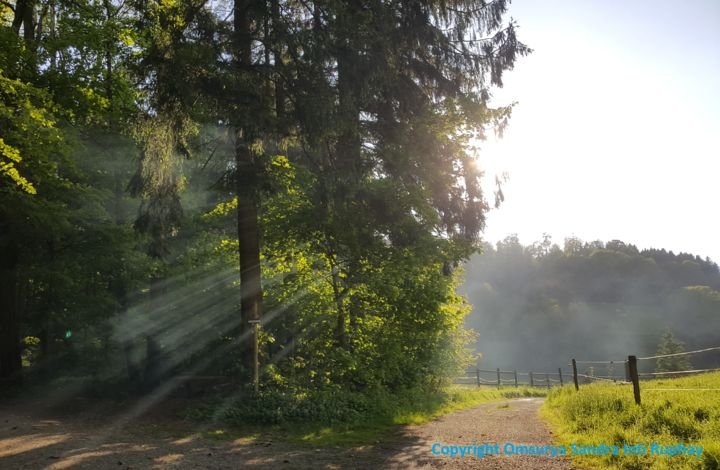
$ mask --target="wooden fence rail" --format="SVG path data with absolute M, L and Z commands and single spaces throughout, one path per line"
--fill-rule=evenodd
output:
M 716 371 L 720 369 L 704 369 L 646 373 L 639 373 L 638 368 L 638 361 L 651 360 L 655 360 L 661 358 L 699 354 L 714 351 L 720 351 L 720 346 L 691 351 L 637 358 L 635 355 L 628 355 L 627 360 L 619 361 L 577 361 L 573 358 L 570 365 L 572 366 L 574 383 L 576 391 L 579 391 L 579 382 L 578 377 L 582 377 L 592 381 L 596 380 L 607 381 L 623 384 L 631 384 L 633 389 L 633 394 L 634 400 L 637 405 L 641 405 L 641 400 L 640 377 L 650 377 L 653 379 L 659 378 L 710 372 Z M 593 366 L 590 367 L 590 375 L 583 374 L 579 374 L 577 370 L 577 364 L 582 364 L 603 365 L 607 365 L 611 375 L 614 364 L 624 364 L 625 380 L 619 378 L 612 375 L 608 376 L 598 376 L 593 373 Z M 674 389 L 664 389 L 657 388 L 653 389 L 647 389 L 654 391 L 665 391 Z
M 660 378 L 669 376 L 711 372 L 720 370 L 720 368 L 648 373 L 638 373 L 638 361 L 651 360 L 666 357 L 697 354 L 720 350 L 720 346 L 692 351 L 640 358 L 634 355 L 629 355 L 626 360 L 584 361 L 577 361 L 574 357 L 568 365 L 572 367 L 572 377 L 575 390 L 579 391 L 581 382 L 586 384 L 596 381 L 607 381 L 619 384 L 631 384 L 633 388 L 633 395 L 636 404 L 641 405 L 640 384 L 639 386 L 640 377 Z M 455 383 L 495 386 L 499 388 L 506 386 L 520 387 L 518 386 L 543 387 L 550 388 L 556 385 L 564 386 L 563 368 L 559 367 L 557 373 L 539 372 L 519 372 L 515 370 L 487 369 L 475 368 L 475 376 L 457 377 Z M 624 377 L 614 375 L 614 369 L 615 365 L 622 365 L 624 369 Z M 609 375 L 599 375 L 595 373 L 595 368 L 601 369 L 607 367 Z M 589 366 L 586 374 L 578 373 L 578 364 Z M 527 382 L 522 382 L 518 376 L 528 376 Z M 483 377 L 483 374 L 492 374 L 492 378 Z M 666 390 L 657 388 L 647 390 L 658 391 Z M 504 378 L 511 374 L 513 378 Z
M 564 377 L 562 368 L 558 368 L 556 372 L 525 372 L 514 370 L 503 370 L 499 368 L 491 369 L 486 369 L 476 368 L 474 376 L 457 377 L 454 383 L 494 386 L 499 388 L 509 386 L 514 387 L 525 386 L 550 388 L 556 386 L 560 386 L 564 385 Z M 526 382 L 521 377 L 527 377 Z

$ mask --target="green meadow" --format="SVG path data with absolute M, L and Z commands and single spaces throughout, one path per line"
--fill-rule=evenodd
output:
M 572 386 L 551 390 L 541 412 L 551 423 L 561 444 L 568 446 L 572 443 L 597 446 L 602 443 L 620 446 L 620 455 L 580 455 L 573 457 L 576 464 L 582 467 L 590 467 L 626 469 L 720 469 L 720 372 L 679 378 L 641 382 L 641 406 L 635 405 L 631 386 L 611 383 L 597 383 L 581 386 L 577 393 Z M 623 455 L 623 445 L 649 444 L 653 443 L 664 445 L 685 445 L 702 446 L 702 456 L 678 455 L 671 457 L 664 455 Z

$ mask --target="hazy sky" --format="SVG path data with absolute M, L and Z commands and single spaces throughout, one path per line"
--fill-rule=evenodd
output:
M 485 142 L 479 162 L 491 173 L 506 171 L 511 175 L 504 189 L 507 202 L 489 214 L 485 239 L 494 242 L 516 232 L 523 243 L 530 243 L 548 231 L 561 246 L 564 237 L 574 235 L 588 241 L 618 239 L 644 247 L 659 247 L 698 254 L 720 261 L 720 0 L 690 0 L 686 2 L 662 0 L 515 0 L 509 13 L 519 23 L 519 38 L 535 50 L 530 56 L 520 59 L 515 69 L 506 75 L 504 88 L 493 93 L 496 104 L 518 103 L 503 140 Z

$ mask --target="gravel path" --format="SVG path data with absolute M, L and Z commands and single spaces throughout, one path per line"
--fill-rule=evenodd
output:
M 552 436 L 537 414 L 542 399 L 519 399 L 487 404 L 450 414 L 425 425 L 399 428 L 397 432 L 372 446 L 352 448 L 310 448 L 306 446 L 276 442 L 264 437 L 252 439 L 216 439 L 203 437 L 187 423 L 170 417 L 175 415 L 166 409 L 161 416 L 147 412 L 140 416 L 129 415 L 126 408 L 114 408 L 105 404 L 78 403 L 70 409 L 54 410 L 31 405 L 0 405 L 0 469 L 68 469 L 266 469 L 371 469 L 375 468 L 408 469 L 444 468 L 449 470 L 469 468 L 522 469 L 572 468 L 566 459 L 541 456 L 487 456 L 483 458 L 432 455 L 432 445 L 437 442 L 443 445 L 503 444 L 510 442 L 519 445 L 551 445 Z
M 405 441 L 412 440 L 414 444 L 396 450 L 396 454 L 387 461 L 387 468 L 420 469 L 442 468 L 447 469 L 546 469 L 552 468 L 567 469 L 573 468 L 566 458 L 535 455 L 487 455 L 479 459 L 473 456 L 459 457 L 451 457 L 432 454 L 432 447 L 434 443 L 459 446 L 468 445 L 498 444 L 501 453 L 506 442 L 519 446 L 545 446 L 552 445 L 552 434 L 539 417 L 539 408 L 542 403 L 541 398 L 526 398 L 486 404 L 447 415 L 426 425 L 406 428 L 404 435 Z M 441 451 L 439 445 L 436 450 Z

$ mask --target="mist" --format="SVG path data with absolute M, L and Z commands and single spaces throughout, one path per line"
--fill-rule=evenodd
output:
M 482 254 L 475 255 L 465 264 L 465 280 L 461 291 L 474 307 L 464 323 L 480 334 L 473 347 L 480 355 L 479 368 L 543 372 L 552 372 L 563 366 L 566 371 L 569 360 L 623 361 L 629 355 L 650 356 L 656 352 L 662 335 L 668 328 L 690 350 L 720 345 L 720 277 L 717 264 L 708 258 L 660 249 L 639 250 L 633 245 L 618 240 L 585 242 L 575 238 L 566 239 L 562 248 L 549 238 L 524 246 L 513 234 L 494 246 L 485 243 Z M 582 373 L 610 376 L 624 376 L 623 364 L 583 367 Z M 693 367 L 716 367 L 720 360 L 720 350 L 692 358 Z M 652 360 L 641 365 L 648 370 L 656 366 Z

